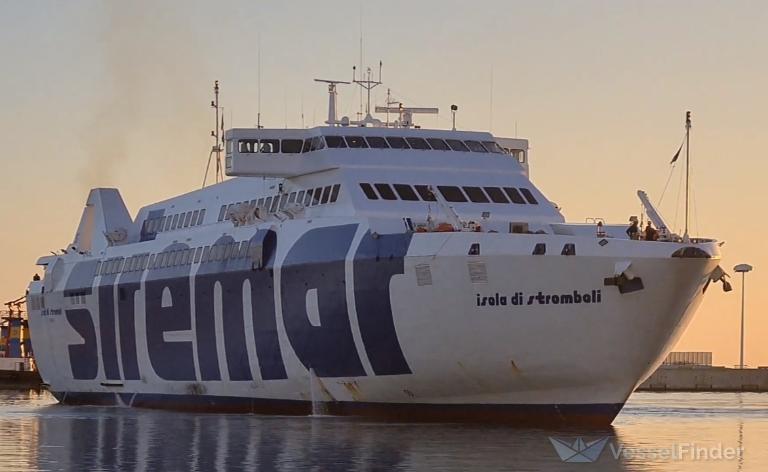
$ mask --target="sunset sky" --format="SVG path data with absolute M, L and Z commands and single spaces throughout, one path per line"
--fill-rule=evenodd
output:
M 635 192 L 642 188 L 657 202 L 670 174 L 669 162 L 682 139 L 685 110 L 692 110 L 692 234 L 725 240 L 723 265 L 727 270 L 744 261 L 756 267 L 747 277 L 747 365 L 768 365 L 768 289 L 768 218 L 763 211 L 768 203 L 768 2 L 759 1 L 471 1 L 245 1 L 241 2 L 161 1 L 104 2 L 80 1 L 0 2 L 0 137 L 3 147 L 0 193 L 1 301 L 19 297 L 36 271 L 34 260 L 71 243 L 89 188 L 118 186 L 132 213 L 140 206 L 200 187 L 210 146 L 212 82 L 220 80 L 227 126 L 254 126 L 259 108 L 259 42 L 261 51 L 261 117 L 266 127 L 298 127 L 319 124 L 326 118 L 326 87 L 311 80 L 316 77 L 349 80 L 359 57 L 362 26 L 364 64 L 383 62 L 383 86 L 375 90 L 375 102 L 383 105 L 386 89 L 410 106 L 440 106 L 440 116 L 421 119 L 422 126 L 450 128 L 450 104 L 458 104 L 458 126 L 531 139 L 531 177 L 549 199 L 560 205 L 569 221 L 580 222 L 591 216 L 622 224 L 641 210 Z M 711 290 L 676 350 L 713 351 L 715 364 L 732 365 L 738 362 L 740 279 L 734 278 L 734 293 Z M 679 229 L 683 225 L 680 161 L 661 204 L 662 214 Z M 349 86 L 340 90 L 341 114 L 353 115 L 359 108 L 359 93 Z

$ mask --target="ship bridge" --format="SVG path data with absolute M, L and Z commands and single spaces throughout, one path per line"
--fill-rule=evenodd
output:
M 475 169 L 486 168 L 528 174 L 528 140 L 513 138 L 496 138 L 489 133 L 451 130 L 432 130 L 416 128 L 379 128 L 335 126 L 304 129 L 275 129 L 241 128 L 230 129 L 225 133 L 226 151 L 226 173 L 231 176 L 294 178 L 303 175 L 344 167 L 372 167 L 435 168 L 454 167 Z

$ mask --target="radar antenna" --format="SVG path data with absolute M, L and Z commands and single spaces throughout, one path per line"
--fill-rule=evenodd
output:
M 394 123 L 394 127 L 410 128 L 410 127 L 414 126 L 413 119 L 414 114 L 439 114 L 439 108 L 433 107 L 404 107 L 402 103 L 398 102 L 388 102 L 390 104 L 395 103 L 399 105 L 396 107 L 388 106 L 384 107 L 380 106 L 375 106 L 375 113 L 397 113 L 399 117 L 398 121 Z
M 321 79 L 316 79 L 313 81 L 328 84 L 329 101 L 328 110 L 328 118 L 325 123 L 331 126 L 335 126 L 341 123 L 337 120 L 337 84 L 350 84 L 350 82 L 333 80 Z

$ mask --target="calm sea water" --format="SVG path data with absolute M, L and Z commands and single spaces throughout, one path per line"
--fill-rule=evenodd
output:
M 559 431 L 442 424 L 392 424 L 331 417 L 269 417 L 245 415 L 189 414 L 122 408 L 60 406 L 46 393 L 0 390 L 0 471 L 118 470 L 207 471 L 211 470 L 348 471 L 464 471 L 549 470 L 752 471 L 768 470 L 768 394 L 680 393 L 676 394 L 636 393 L 609 430 Z M 549 439 L 553 437 L 571 445 L 581 437 L 585 444 L 605 439 L 587 452 L 601 452 L 594 463 L 563 463 Z

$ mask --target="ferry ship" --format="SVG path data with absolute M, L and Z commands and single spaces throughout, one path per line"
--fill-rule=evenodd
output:
M 228 179 L 142 208 L 132 217 L 116 189 L 91 189 L 73 241 L 63 253 L 40 258 L 45 276 L 29 285 L 29 321 L 39 370 L 46 386 L 61 403 L 111 405 L 186 410 L 299 415 L 318 413 L 408 421 L 420 420 L 494 422 L 513 424 L 602 426 L 610 424 L 634 389 L 656 369 L 685 328 L 711 282 L 725 281 L 717 240 L 674 235 L 641 191 L 647 214 L 663 232 L 657 242 L 628 238 L 625 224 L 571 223 L 529 178 L 528 140 L 475 131 L 424 128 L 414 125 L 414 115 L 438 111 L 392 103 L 370 110 L 370 76 L 367 111 L 358 121 L 336 115 L 337 81 L 328 81 L 329 111 L 326 126 L 299 129 L 233 128 L 216 137 L 215 153 L 222 153 Z

